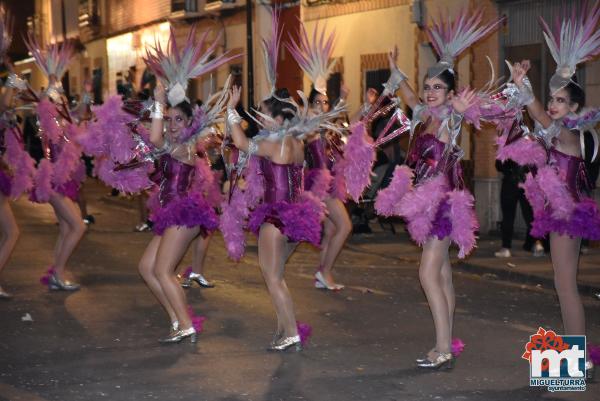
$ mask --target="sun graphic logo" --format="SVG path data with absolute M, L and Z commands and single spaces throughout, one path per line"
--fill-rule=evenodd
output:
M 557 335 L 553 330 L 546 330 L 540 327 L 525 346 L 525 351 L 521 358 L 528 360 L 530 364 L 530 386 L 545 387 L 550 391 L 585 391 L 586 387 L 585 379 L 586 341 L 586 336 L 565 336 Z

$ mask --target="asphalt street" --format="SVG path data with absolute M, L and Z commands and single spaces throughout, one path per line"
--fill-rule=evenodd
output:
M 300 246 L 290 260 L 286 275 L 300 321 L 311 324 L 314 334 L 302 353 L 273 354 L 265 351 L 275 327 L 274 313 L 257 264 L 255 241 L 251 237 L 247 255 L 240 264 L 227 260 L 220 236 L 213 237 L 207 258 L 206 275 L 217 284 L 215 289 L 188 289 L 188 300 L 197 314 L 207 317 L 197 345 L 160 346 L 156 341 L 167 334 L 169 321 L 136 272 L 136 265 L 151 234 L 132 232 L 138 218 L 133 201 L 105 197 L 106 189 L 93 185 L 88 192 L 89 208 L 98 221 L 88 231 L 69 264 L 83 288 L 75 293 L 51 293 L 38 282 L 50 262 L 57 228 L 50 207 L 20 201 L 13 206 L 21 228 L 21 239 L 2 277 L 2 285 L 16 296 L 0 304 L 0 400 L 16 401 L 135 400 L 237 401 L 262 400 L 479 400 L 600 400 L 599 378 L 582 393 L 555 393 L 529 387 L 529 365 L 521 356 L 526 342 L 539 326 L 561 332 L 560 314 L 553 290 L 478 275 L 456 267 L 454 276 L 457 298 L 455 332 L 467 345 L 452 371 L 436 372 L 416 370 L 413 360 L 433 346 L 433 323 L 418 280 L 416 252 L 402 253 L 407 239 L 378 231 L 371 237 L 354 237 L 341 254 L 336 268 L 338 280 L 349 287 L 337 293 L 314 289 L 312 277 L 318 256 L 315 248 Z M 584 296 L 588 325 L 588 340 L 600 344 L 600 301 Z M 181 265 L 186 266 L 192 258 L 190 251 Z

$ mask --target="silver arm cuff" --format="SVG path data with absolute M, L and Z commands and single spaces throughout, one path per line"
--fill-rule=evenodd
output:
M 385 89 L 383 93 L 385 95 L 392 95 L 400 88 L 400 83 L 407 79 L 407 75 L 396 67 L 391 70 L 391 74 L 387 82 L 383 85 Z
M 155 119 L 162 120 L 163 118 L 163 104 L 157 101 L 156 101 L 151 105 L 150 110 L 150 117 L 151 119 Z
M 533 92 L 531 83 L 527 76 L 523 80 L 523 85 L 519 90 L 519 94 L 518 98 L 520 104 L 526 106 L 532 104 L 535 99 Z
M 251 155 L 249 156 L 256 154 L 258 151 L 258 145 L 257 141 L 253 138 L 252 137 L 249 141 L 248 150 L 248 155 Z
M 231 108 L 227 108 L 227 121 L 230 126 L 232 125 L 239 124 L 241 123 L 242 119 L 238 112 L 235 109 Z

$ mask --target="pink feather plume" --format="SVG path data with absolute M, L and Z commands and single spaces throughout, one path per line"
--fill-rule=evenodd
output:
M 58 143 L 62 136 L 63 130 L 59 123 L 58 119 L 59 115 L 55 105 L 49 99 L 43 99 L 37 104 L 36 109 L 41 130 L 43 135 L 52 143 Z
M 326 90 L 326 81 L 331 71 L 335 64 L 335 60 L 330 62 L 332 58 L 333 54 L 335 38 L 335 31 L 326 36 L 326 29 L 320 31 L 318 22 L 312 34 L 312 40 L 310 40 L 304 24 L 301 21 L 299 27 L 297 34 L 298 40 L 295 40 L 289 32 L 289 41 L 286 46 L 302 70 L 309 76 L 315 87 L 315 89 L 322 93 Z
M 532 165 L 537 167 L 541 167 L 545 165 L 547 161 L 547 153 L 543 145 L 536 141 L 525 137 L 520 138 L 510 144 L 506 145 L 508 134 L 497 137 L 496 143 L 498 146 L 496 157 L 499 161 L 511 160 L 518 164 L 523 166 L 528 165 Z
M 68 142 L 63 145 L 60 152 L 57 157 L 56 161 L 54 163 L 53 185 L 60 186 L 70 181 L 77 170 L 82 163 L 81 158 L 81 153 L 78 147 L 72 142 Z
M 245 236 L 245 229 L 249 213 L 246 196 L 238 185 L 233 191 L 230 201 L 224 200 L 221 206 L 220 230 L 223 236 L 228 254 L 231 259 L 237 262 L 242 258 L 244 254 L 246 241 Z
M 99 179 L 109 186 L 115 188 L 121 192 L 133 194 L 138 193 L 153 186 L 153 182 L 148 178 L 154 169 L 153 163 L 147 162 L 133 168 L 125 168 L 117 171 L 115 170 L 116 164 L 111 158 L 103 157 L 96 160 L 95 172 Z
M 421 245 L 426 242 L 430 235 L 435 217 L 440 204 L 447 194 L 448 188 L 446 178 L 443 174 L 440 174 L 417 186 L 411 191 L 406 194 L 398 206 L 398 210 L 401 216 L 405 218 L 407 222 L 407 227 L 413 239 L 417 244 Z
M 452 224 L 452 230 L 450 236 L 451 240 L 458 245 L 459 249 L 458 257 L 462 259 L 466 257 L 474 248 L 476 243 L 476 238 L 475 233 L 479 228 L 474 208 L 474 197 L 468 192 L 464 190 L 453 190 L 448 195 L 448 203 L 450 207 L 450 220 Z
M 466 345 L 460 338 L 453 338 L 451 344 L 451 351 L 452 353 L 454 358 L 455 358 L 459 357 L 462 352 L 463 352 Z
M 42 159 L 38 165 L 36 173 L 34 177 L 34 189 L 32 193 L 32 200 L 39 203 L 47 203 L 54 192 L 52 188 L 53 174 L 54 174 L 53 167 L 52 163 L 47 159 Z
M 379 191 L 375 203 L 375 208 L 378 214 L 388 217 L 391 216 L 400 216 L 400 202 L 405 195 L 412 190 L 413 171 L 409 167 L 405 165 L 395 167 L 392 179 L 388 187 Z
M 557 219 L 567 220 L 575 208 L 575 202 L 572 196 L 564 182 L 558 175 L 557 171 L 551 166 L 547 166 L 539 169 L 535 180 L 537 181 L 541 190 L 552 209 L 552 216 Z
M 311 175 L 312 185 L 310 188 L 310 190 L 315 196 L 321 200 L 326 200 L 329 196 L 329 190 L 331 186 L 333 177 L 330 172 L 327 168 L 322 168 L 318 169 L 313 169 L 306 173 Z M 307 178 L 305 176 L 305 181 Z
M 449 58 L 452 60 L 456 59 L 463 51 L 499 27 L 505 18 L 496 19 L 486 24 L 482 24 L 483 16 L 483 10 L 478 10 L 470 13 L 468 7 L 464 7 L 456 17 L 452 17 L 448 11 L 444 17 L 441 13 L 438 19 L 433 21 L 432 26 L 427 29 L 427 33 L 436 52 L 440 58 L 445 60 Z
M 528 173 L 525 181 L 523 184 L 519 185 L 524 189 L 526 197 L 532 207 L 534 212 L 543 210 L 545 206 L 545 201 L 543 193 L 540 188 L 538 183 L 535 178 L 531 173 Z
M 19 197 L 24 193 L 30 190 L 33 186 L 33 178 L 35 174 L 35 163 L 28 153 L 24 150 L 23 145 L 20 140 L 20 132 L 15 128 L 9 128 L 5 133 L 5 139 L 6 151 L 3 157 L 13 173 L 10 196 L 15 199 Z
M 30 32 L 25 39 L 25 44 L 32 55 L 36 63 L 44 73 L 48 77 L 55 75 L 57 80 L 61 79 L 67 69 L 68 65 L 75 53 L 75 48 L 74 43 L 70 40 L 65 41 L 60 44 L 49 44 L 46 49 L 42 49 L 40 45 L 32 34 Z
M 183 85 L 189 80 L 210 72 L 240 56 L 240 54 L 234 54 L 230 51 L 220 55 L 214 55 L 219 45 L 224 31 L 220 31 L 214 41 L 207 46 L 207 38 L 211 31 L 208 30 L 202 33 L 199 40 L 196 39 L 196 33 L 197 25 L 194 25 L 189 32 L 184 47 L 180 50 L 177 44 L 175 31 L 173 26 L 170 27 L 170 35 L 166 50 L 164 50 L 158 41 L 152 46 L 146 49 L 146 56 L 143 60 L 151 70 L 164 82 L 168 84 L 174 84 L 178 82 Z
M 301 343 L 302 345 L 306 345 L 312 335 L 312 328 L 309 324 L 298 321 L 296 322 L 297 326 L 297 330 L 298 334 L 300 337 Z
M 270 86 L 271 94 L 276 90 L 277 71 L 279 52 L 283 31 L 280 21 L 281 17 L 281 7 L 273 6 L 271 10 L 271 33 L 269 38 L 262 38 L 262 46 L 267 78 Z
M 352 125 L 350 136 L 344 150 L 344 175 L 346 182 L 346 186 L 349 194 L 355 201 L 359 201 L 366 187 L 370 184 L 372 167 L 375 160 L 375 151 L 372 138 L 368 134 L 363 122 L 358 122 Z

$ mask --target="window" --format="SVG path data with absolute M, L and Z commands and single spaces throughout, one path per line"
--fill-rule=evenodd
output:
M 390 69 L 378 69 L 376 70 L 372 70 L 366 71 L 365 78 L 365 89 L 373 88 L 377 90 L 381 94 L 383 90 L 383 84 L 386 83 L 390 76 Z
M 185 11 L 186 12 L 197 12 L 197 0 L 172 0 L 171 3 L 171 12 Z

